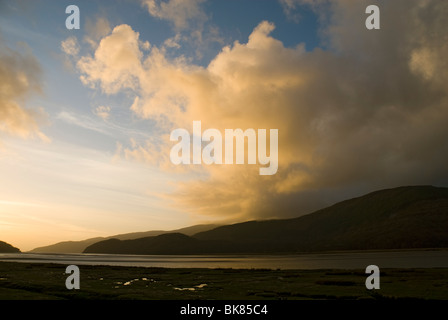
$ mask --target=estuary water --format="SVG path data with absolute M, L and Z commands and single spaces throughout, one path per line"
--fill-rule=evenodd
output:
M 323 253 L 288 255 L 217 255 L 203 256 L 181 255 L 125 255 L 103 254 L 41 254 L 31 253 L 9 254 L 0 254 L 0 261 L 44 263 L 57 263 L 61 264 L 127 266 L 177 268 L 249 268 L 259 269 L 263 268 L 270 269 L 364 269 L 369 265 L 376 265 L 381 268 L 448 268 L 448 250 L 417 250 L 413 251 L 392 251 L 358 252 Z

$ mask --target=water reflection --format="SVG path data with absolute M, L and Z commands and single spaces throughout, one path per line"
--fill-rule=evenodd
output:
M 145 256 L 137 255 L 86 254 L 36 254 L 32 253 L 12 254 L 0 254 L 0 261 L 33 262 L 48 263 L 102 265 L 180 268 L 256 268 L 279 269 L 346 269 L 363 268 L 372 264 L 385 268 L 417 268 L 448 267 L 448 250 L 438 250 L 430 251 L 421 250 L 417 251 L 358 252 L 330 253 L 290 255 L 239 255 L 209 256 L 149 255 Z

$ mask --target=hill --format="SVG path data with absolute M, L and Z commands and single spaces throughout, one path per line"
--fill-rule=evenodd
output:
M 182 241 L 188 244 L 183 252 L 180 247 L 174 250 L 175 243 L 170 243 L 171 239 L 161 237 L 156 240 L 152 237 L 139 239 L 138 245 L 140 254 L 171 254 L 175 251 L 184 254 L 207 252 L 208 253 L 284 253 L 341 250 L 394 249 L 429 248 L 448 247 L 448 188 L 443 188 L 428 186 L 411 186 L 378 191 L 356 198 L 340 202 L 334 205 L 307 215 L 292 219 L 260 221 L 253 221 L 218 227 L 208 231 L 200 232 L 190 237 L 184 236 Z M 126 253 L 137 252 L 131 247 L 138 242 L 119 243 L 116 239 L 109 242 L 88 247 L 85 252 L 108 253 Z
M 196 225 L 175 230 L 167 231 L 159 230 L 155 230 L 143 232 L 139 232 L 120 234 L 112 236 L 106 237 L 99 237 L 78 241 L 66 241 L 57 243 L 52 245 L 41 247 L 35 248 L 29 252 L 36 253 L 81 253 L 89 246 L 100 241 L 111 239 L 127 240 L 148 237 L 152 236 L 156 236 L 167 233 L 182 233 L 186 235 L 193 235 L 200 232 L 215 228 L 218 225 L 213 225 Z
M 195 238 L 202 240 L 224 241 L 231 240 L 251 251 L 313 251 L 336 250 L 391 249 L 448 247 L 448 188 L 440 188 L 428 186 L 417 186 L 415 187 L 403 187 L 378 191 L 363 196 L 338 203 L 332 206 L 295 219 L 263 221 L 259 222 L 255 221 L 217 228 L 211 231 L 196 234 Z
M 220 243 L 217 241 L 202 241 L 180 233 L 169 233 L 156 236 L 129 240 L 110 239 L 99 242 L 87 247 L 84 253 L 98 253 L 121 254 L 138 254 L 157 255 L 161 254 L 170 255 L 199 254 L 225 253 L 229 251 L 230 247 L 223 247 L 224 243 Z
M 6 242 L 0 241 L 0 253 L 18 253 L 21 251 L 18 248 L 14 247 Z
M 28 252 L 35 253 L 82 253 L 86 247 L 92 244 L 107 239 L 103 237 L 95 237 L 97 238 L 92 238 L 84 240 L 78 241 L 65 241 L 57 243 L 52 245 L 40 247 L 34 249 Z

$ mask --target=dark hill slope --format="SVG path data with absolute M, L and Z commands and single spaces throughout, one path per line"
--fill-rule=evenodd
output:
M 110 239 L 98 242 L 86 248 L 84 253 L 98 253 L 121 254 L 140 254 L 155 255 L 162 254 L 171 255 L 194 254 L 202 254 L 221 253 L 228 252 L 230 248 L 223 249 L 223 246 L 214 241 L 201 241 L 183 234 L 177 233 L 169 233 L 157 236 L 128 240 Z
M 0 242 L 0 253 L 18 253 L 21 251 L 18 248 L 14 247 L 8 243 L 1 241 Z
M 332 206 L 295 219 L 263 221 L 254 221 L 221 227 L 205 232 L 198 233 L 194 237 L 201 240 L 231 241 L 248 249 L 252 248 L 258 251 L 282 251 L 311 251 L 334 250 L 406 248 L 448 247 L 448 188 L 440 188 L 429 186 L 416 186 L 383 190 L 371 193 L 361 197 L 343 201 Z

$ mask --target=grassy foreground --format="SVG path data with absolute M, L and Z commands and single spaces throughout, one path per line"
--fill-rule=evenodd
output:
M 66 265 L 56 264 L 0 262 L 0 300 L 53 299 L 93 299 L 98 300 L 121 299 L 168 300 L 197 299 L 236 300 L 267 299 L 271 300 L 286 299 L 290 300 L 303 299 L 427 299 L 448 300 L 448 269 L 381 269 L 381 288 L 377 290 L 366 290 L 365 285 L 366 275 L 363 270 L 278 270 L 256 269 L 180 269 L 133 267 L 95 266 L 79 265 L 81 290 L 67 290 L 64 283 L 68 276 L 65 272 Z

